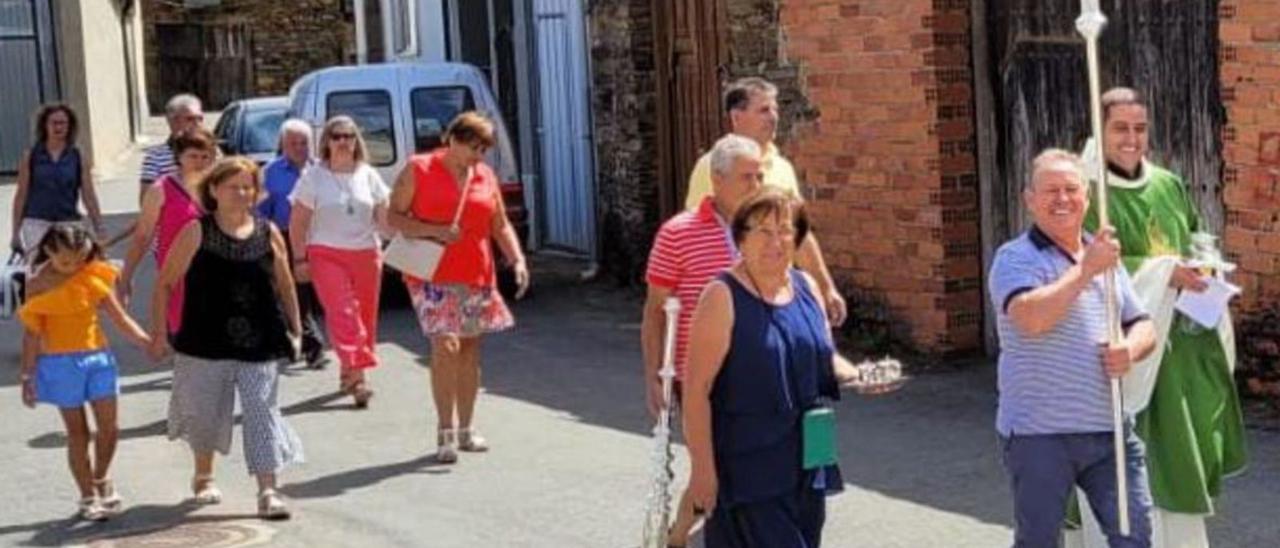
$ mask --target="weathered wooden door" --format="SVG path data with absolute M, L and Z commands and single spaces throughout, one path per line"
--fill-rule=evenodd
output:
M 657 167 L 660 213 L 663 219 L 683 209 L 689 173 L 699 156 L 708 149 L 723 132 L 723 111 L 721 107 L 721 81 L 727 56 L 725 36 L 725 8 L 723 0 L 653 0 L 658 121 L 657 126 Z
M 1210 229 L 1218 232 L 1222 226 L 1220 131 L 1225 116 L 1219 93 L 1217 50 L 1217 0 L 1193 0 L 1131 1 L 1103 0 L 1102 4 L 1109 21 L 1100 41 L 1100 55 L 1103 89 L 1122 84 L 1143 91 L 1149 102 L 1151 154 L 1153 160 L 1184 176 Z M 1034 155 L 1043 148 L 1055 146 L 1079 150 L 1090 133 L 1084 46 L 1073 25 L 1081 4 L 1075 0 L 988 0 L 990 31 L 1000 148 L 999 160 L 1007 194 L 1008 235 L 1015 234 L 1026 224 L 1019 193 Z
M 164 46 L 156 49 L 160 59 L 160 96 L 151 98 L 160 103 L 151 105 L 157 111 L 163 108 L 163 102 L 176 93 L 195 93 L 201 98 L 206 109 L 220 109 L 231 101 L 252 96 L 253 80 L 248 24 L 157 23 L 156 27 L 157 43 Z
M 994 248 L 1029 225 L 1020 193 L 1030 174 L 1030 161 L 1042 148 L 1057 147 L 1080 151 L 1090 132 L 1084 43 L 1073 25 L 1081 7 L 1078 0 L 981 0 L 974 5 L 985 3 L 985 19 L 975 29 L 987 31 L 975 38 L 975 65 L 979 76 L 977 100 L 983 170 L 984 263 L 989 264 Z M 1109 20 L 1100 40 L 1101 87 L 1128 86 L 1145 94 L 1149 103 L 1151 159 L 1182 175 L 1197 202 L 1208 229 L 1220 234 L 1224 221 L 1220 132 L 1225 116 L 1220 96 L 1217 51 L 1217 0 L 1166 0 L 1136 1 L 1102 0 L 1102 7 Z

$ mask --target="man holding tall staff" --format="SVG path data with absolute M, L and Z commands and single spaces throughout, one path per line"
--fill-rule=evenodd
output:
M 1131 418 L 1123 420 L 1123 465 L 1130 530 L 1127 536 L 1121 532 L 1111 395 L 1109 379 L 1123 376 L 1132 364 L 1150 354 L 1155 344 L 1155 328 L 1136 300 L 1130 280 L 1119 264 L 1120 248 L 1108 226 L 1092 236 L 1083 232 L 1083 221 L 1089 202 L 1079 157 L 1069 152 L 1050 148 L 1036 157 L 1024 197 L 1034 222 L 1030 230 L 999 248 L 988 276 L 990 297 L 995 307 L 1001 346 L 998 369 L 999 401 L 997 424 L 1003 460 L 1012 481 L 1016 522 L 1015 548 L 1057 547 L 1066 506 L 1073 486 L 1079 486 L 1086 494 L 1111 547 L 1150 547 L 1150 496 L 1147 486 L 1143 443 L 1133 434 Z M 1104 272 L 1115 270 L 1115 294 L 1122 336 L 1109 344 L 1108 303 Z

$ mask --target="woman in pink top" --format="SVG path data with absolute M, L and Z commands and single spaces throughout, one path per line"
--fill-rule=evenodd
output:
M 216 139 L 210 131 L 201 126 L 181 133 L 173 142 L 174 155 L 179 165 L 180 172 L 161 177 L 146 192 L 122 272 L 117 284 L 121 299 L 127 305 L 131 290 L 132 278 L 146 250 L 154 243 L 157 264 L 163 264 L 175 238 L 186 224 L 202 215 L 203 211 L 196 199 L 194 189 L 204 171 L 211 166 L 216 155 Z M 175 332 L 180 322 L 183 298 L 182 287 L 178 286 L 169 300 L 168 325 L 170 332 Z

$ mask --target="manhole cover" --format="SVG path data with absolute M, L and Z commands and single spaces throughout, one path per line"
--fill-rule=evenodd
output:
M 241 523 L 198 522 L 196 523 L 181 523 L 172 526 L 120 532 L 98 539 L 88 541 L 84 546 L 91 548 L 157 548 L 180 547 L 224 548 L 253 546 L 268 543 L 275 534 L 274 530 L 259 524 Z

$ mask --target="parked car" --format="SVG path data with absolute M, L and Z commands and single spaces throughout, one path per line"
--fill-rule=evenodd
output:
M 487 113 L 494 122 L 496 142 L 486 159 L 499 178 L 507 213 L 522 242 L 527 239 L 528 229 L 523 187 L 519 178 L 514 148 L 497 103 L 482 72 L 473 66 L 459 63 L 387 63 L 324 68 L 305 75 L 294 83 L 290 90 L 288 116 L 306 120 L 318 135 L 326 120 L 337 115 L 350 115 L 362 129 L 368 149 L 369 162 L 389 184 L 393 183 L 411 155 L 428 151 L 440 145 L 442 133 L 458 113 L 473 109 Z M 499 282 L 505 293 L 513 286 L 509 269 L 499 269 Z
M 249 157 L 261 165 L 273 159 L 278 153 L 278 133 L 289 106 L 289 99 L 285 96 L 244 99 L 231 102 L 224 109 L 214 130 L 220 147 L 225 154 L 243 155 Z

